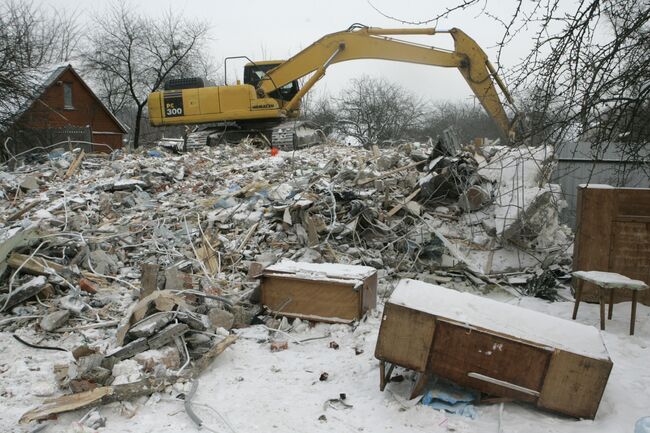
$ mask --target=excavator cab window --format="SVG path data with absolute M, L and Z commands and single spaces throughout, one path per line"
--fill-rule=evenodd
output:
M 267 63 L 263 64 L 247 64 L 244 69 L 244 83 L 257 87 L 258 83 L 265 77 L 267 72 L 279 65 L 279 63 Z M 299 85 L 297 79 L 268 94 L 273 98 L 285 101 L 289 101 L 296 95 L 299 90 Z

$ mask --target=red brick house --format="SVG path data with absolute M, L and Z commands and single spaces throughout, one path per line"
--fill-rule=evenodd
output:
M 36 71 L 31 75 L 34 86 L 33 96 L 17 104 L 12 125 L 3 135 L 11 137 L 7 145 L 14 155 L 35 147 L 50 148 L 52 144 L 70 139 L 93 143 L 82 145 L 87 151 L 106 152 L 122 147 L 123 139 L 126 129 L 99 99 L 69 63 L 46 67 L 40 71 Z

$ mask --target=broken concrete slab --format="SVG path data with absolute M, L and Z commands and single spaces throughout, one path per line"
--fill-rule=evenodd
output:
M 38 276 L 32 278 L 20 286 L 14 289 L 11 293 L 0 295 L 0 311 L 5 311 L 37 295 L 45 286 L 47 282 L 46 278 L 43 276 Z
M 0 276 L 2 276 L 7 267 L 7 257 L 16 249 L 37 242 L 36 233 L 36 225 L 31 225 L 26 228 L 19 227 L 15 227 L 7 229 L 3 229 L 0 234 Z
M 180 352 L 174 346 L 169 346 L 158 349 L 145 351 L 135 355 L 134 360 L 141 364 L 144 371 L 147 372 L 153 372 L 157 366 L 161 365 L 168 369 L 176 369 L 180 368 L 181 360 Z
M 232 328 L 235 320 L 235 316 L 231 313 L 225 310 L 218 308 L 213 308 L 208 312 L 208 316 L 211 323 L 212 327 L 217 328 L 221 327 L 228 330 Z
M 136 354 L 146 350 L 150 347 L 147 342 L 147 338 L 141 337 L 119 348 L 114 351 L 107 354 L 107 357 L 115 359 L 119 361 L 133 357 Z
M 49 314 L 42 318 L 40 322 L 40 327 L 46 331 L 51 332 L 57 329 L 66 324 L 69 319 L 70 315 L 70 311 L 66 310 L 61 310 Z
M 183 323 L 178 323 L 170 325 L 163 329 L 153 336 L 148 339 L 149 348 L 153 349 L 157 349 L 173 341 L 177 338 L 181 336 L 189 330 L 189 326 Z
M 187 324 L 191 328 L 195 330 L 203 331 L 207 330 L 210 326 L 210 321 L 208 316 L 201 314 L 189 312 L 180 312 L 176 315 L 179 322 Z
M 149 337 L 153 335 L 174 319 L 176 313 L 172 312 L 160 312 L 162 313 L 153 314 L 142 320 L 128 330 L 127 335 L 131 338 Z
M 415 216 L 420 216 L 422 212 L 422 207 L 418 202 L 411 200 L 404 205 L 407 211 L 411 214 Z
M 113 274 L 117 272 L 118 266 L 115 256 L 111 255 L 100 249 L 90 252 L 89 257 L 92 264 L 94 271 L 102 275 Z
M 39 189 L 39 185 L 38 180 L 36 177 L 32 176 L 27 176 L 21 181 L 20 186 L 21 190 L 28 192 L 33 190 L 37 190 Z
M 191 280 L 191 276 L 181 271 L 175 267 L 171 267 L 164 270 L 165 280 L 165 290 L 182 290 L 187 289 L 192 287 Z

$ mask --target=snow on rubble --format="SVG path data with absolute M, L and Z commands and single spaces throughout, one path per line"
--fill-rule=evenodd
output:
M 181 398 L 192 394 L 190 379 L 200 377 L 193 402 L 205 424 L 219 431 L 484 431 L 496 428 L 500 415 L 497 406 L 481 406 L 476 420 L 446 414 L 404 400 L 415 377 L 410 371 L 380 394 L 378 364 L 373 355 L 384 301 L 399 279 L 410 278 L 491 297 L 564 318 L 570 313 L 568 281 L 572 233 L 558 222 L 558 187 L 547 182 L 553 158 L 548 148 L 473 148 L 451 155 L 432 142 L 371 149 L 331 143 L 271 156 L 268 150 L 244 142 L 236 146 L 206 147 L 180 156 L 164 149 L 84 155 L 64 148 L 44 157 L 32 155 L 12 172 L 0 165 L 0 329 L 4 340 L 0 361 L 2 431 L 28 431 L 35 425 L 17 425 L 18 420 L 48 397 L 145 381 L 151 392 L 138 398 L 105 404 L 79 422 L 89 409 L 65 413 L 48 422 L 52 431 L 87 432 L 184 430 L 196 428 L 184 411 Z M 378 270 L 378 309 L 354 325 L 316 324 L 269 315 L 257 302 L 259 282 L 248 275 L 253 263 L 310 274 L 344 275 L 349 264 Z M 615 365 L 597 421 L 577 421 L 541 413 L 526 405 L 508 404 L 501 415 L 504 431 L 592 431 L 632 422 L 650 402 L 646 397 L 625 406 L 618 399 L 637 391 L 636 377 L 650 376 L 650 370 L 640 362 L 648 348 L 638 343 L 648 334 L 648 309 L 640 305 L 638 335 L 632 338 L 615 331 L 625 326 L 625 318 L 616 318 L 603 336 Z M 524 296 L 529 281 L 546 273 L 553 280 L 555 304 Z M 591 325 L 597 321 L 597 308 L 588 306 L 580 321 Z M 27 347 L 23 342 L 62 349 L 50 350 Z M 334 263 L 344 265 L 324 268 L 307 264 Z

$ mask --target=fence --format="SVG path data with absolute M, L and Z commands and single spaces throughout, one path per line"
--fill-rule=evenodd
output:
M 617 187 L 631 187 L 646 188 L 650 187 L 650 179 L 647 175 L 650 171 L 650 149 L 643 162 L 632 163 L 625 160 L 619 148 L 614 144 L 609 146 L 598 154 L 591 149 L 591 142 L 574 142 L 572 143 L 565 143 L 556 150 L 555 157 L 557 161 L 557 165 L 552 175 L 552 182 L 561 185 L 564 198 L 569 206 L 560 213 L 560 221 L 575 229 L 576 223 L 577 189 L 580 184 L 605 184 Z

